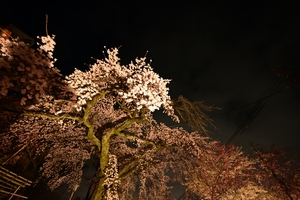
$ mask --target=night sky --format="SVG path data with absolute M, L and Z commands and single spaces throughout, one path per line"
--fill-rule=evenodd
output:
M 300 89 L 299 80 L 286 89 L 293 79 L 281 78 L 271 69 L 280 65 L 291 74 L 300 74 L 300 1 L 264 1 L 260 1 L 199 1 L 195 3 L 168 1 L 168 3 L 154 3 L 154 1 L 90 1 L 74 1 L 52 4 L 48 1 L 17 3 L 13 1 L 7 1 L 0 4 L 0 15 L 26 33 L 34 38 L 38 35 L 45 35 L 45 14 L 48 14 L 48 33 L 56 35 L 56 44 L 55 56 L 58 60 L 56 66 L 65 74 L 71 73 L 74 68 L 87 69 L 87 65 L 93 62 L 92 58 L 103 58 L 103 47 L 118 47 L 122 45 L 120 50 L 121 64 L 127 64 L 137 56 L 142 57 L 148 51 L 147 57 L 153 60 L 152 65 L 155 71 L 164 78 L 171 79 L 170 90 L 172 98 L 182 95 L 191 100 L 203 101 L 207 104 L 218 106 L 223 109 L 211 113 L 214 123 L 218 130 L 211 129 L 214 133 L 209 136 L 226 143 L 253 109 L 256 101 L 269 95 L 273 96 L 264 100 L 265 105 L 245 131 L 233 142 L 248 152 L 250 148 L 249 141 L 261 144 L 264 148 L 269 148 L 273 144 L 278 144 L 281 148 L 294 153 L 300 153 L 299 137 L 300 123 Z M 220 115 L 216 114 L 231 111 Z

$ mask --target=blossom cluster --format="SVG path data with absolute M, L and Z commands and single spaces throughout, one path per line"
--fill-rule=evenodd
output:
M 15 153 L 20 147 L 19 146 L 27 145 L 32 152 L 31 156 L 33 160 L 42 156 L 44 160 L 43 164 L 40 168 L 40 173 L 44 180 L 47 180 L 48 185 L 51 190 L 55 189 L 63 183 L 67 183 L 71 189 L 80 183 L 82 176 L 82 168 L 86 160 L 90 159 L 93 144 L 86 138 L 86 129 L 78 123 L 75 124 L 73 120 L 67 119 L 46 119 L 36 116 L 24 116 L 16 121 L 15 123 L 11 124 L 7 133 L 1 135 L 4 141 L 11 141 L 0 147 L 1 155 L 3 151 L 8 148 L 12 149 Z M 60 120 L 64 123 L 59 124 Z M 26 159 L 21 157 L 22 161 Z M 24 151 L 26 155 L 28 152 Z M 0 144 L 5 144 L 1 142 Z
M 52 148 L 51 153 L 47 155 L 45 159 L 46 161 L 41 168 L 42 176 L 48 181 L 47 183 L 50 189 L 53 190 L 59 186 L 63 183 L 67 183 L 70 189 L 72 189 L 78 185 L 79 185 L 83 175 L 82 168 L 84 166 L 84 162 L 90 158 L 90 153 L 85 150 L 78 148 L 74 148 L 67 146 L 69 147 Z
M 176 118 L 171 104 L 171 100 L 168 91 L 167 84 L 171 81 L 162 78 L 156 73 L 153 70 L 149 63 L 146 63 L 146 57 L 138 58 L 127 66 L 119 64 L 120 59 L 118 56 L 118 51 L 117 47 L 112 49 L 107 49 L 107 55 L 108 57 L 102 60 L 98 60 L 92 65 L 88 71 L 84 72 L 76 69 L 73 74 L 66 77 L 68 84 L 75 90 L 78 97 L 78 105 L 84 105 L 95 96 L 101 92 L 108 91 L 114 94 L 116 98 L 122 100 L 131 109 L 136 110 L 140 110 L 143 108 L 149 109 L 150 113 L 163 107 L 167 114 L 173 117 L 178 121 L 178 118 Z
M 56 59 L 53 59 L 53 57 L 53 53 L 56 42 L 54 41 L 55 35 L 52 35 L 52 37 L 48 35 L 49 36 L 36 37 L 41 40 L 42 44 L 39 44 L 38 42 L 39 48 L 40 49 L 38 49 L 40 53 L 46 53 L 48 58 L 52 59 L 52 68 L 53 66 L 54 61 L 56 61 Z
M 136 64 L 131 63 L 129 66 L 132 73 L 130 77 L 128 77 L 126 82 L 129 90 L 127 91 L 120 91 L 118 94 L 127 102 L 135 102 L 138 110 L 146 106 L 152 112 L 158 109 L 163 105 L 169 105 L 170 98 L 168 95 L 168 89 L 166 86 L 171 80 L 165 80 L 159 77 L 159 75 L 155 73 L 149 64 L 146 64 L 145 59 L 147 58 L 142 58 L 140 59 L 136 59 Z
M 109 166 L 105 171 L 104 173 L 106 178 L 104 181 L 103 185 L 106 189 L 107 187 L 107 200 L 117 200 L 119 199 L 117 189 L 120 182 L 118 175 L 118 171 L 117 158 L 115 155 L 109 155 L 109 161 L 108 166 Z
M 93 74 L 90 72 L 83 72 L 77 69 L 75 69 L 75 70 L 71 75 L 66 77 L 68 83 L 70 87 L 71 87 L 75 90 L 77 97 L 77 103 L 79 104 L 79 108 L 84 105 L 95 96 L 98 94 L 99 94 L 100 90 L 98 89 L 97 85 L 93 80 Z
M 0 78 L 0 96 L 6 96 L 10 90 L 18 93 L 22 96 L 20 100 L 21 105 L 25 105 L 28 99 L 37 99 L 45 94 L 53 86 L 52 83 L 56 84 L 57 79 L 60 75 L 59 70 L 54 67 L 55 60 L 53 57 L 53 52 L 55 43 L 54 40 L 54 36 L 46 36 L 40 38 L 42 43 L 38 46 L 37 51 L 31 48 L 21 41 L 4 39 L 5 38 L 0 38 L 0 67 L 1 73 Z

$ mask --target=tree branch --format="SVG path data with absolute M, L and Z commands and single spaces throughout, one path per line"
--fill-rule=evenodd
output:
M 70 119 L 75 120 L 81 122 L 83 122 L 83 118 L 69 115 L 68 114 L 58 115 L 52 115 L 43 113 L 35 112 L 24 112 L 24 114 L 22 115 L 29 116 L 34 116 L 41 117 L 49 119 Z
M 97 103 L 99 99 L 103 98 L 109 91 L 104 91 L 98 95 L 94 96 L 92 100 L 88 102 L 87 103 L 85 108 L 84 109 L 84 114 L 83 119 L 82 117 L 83 122 L 88 129 L 88 133 L 87 136 L 90 141 L 96 145 L 99 151 L 101 151 L 101 143 L 99 139 L 95 136 L 94 125 L 93 126 L 89 120 L 90 111 L 93 106 Z

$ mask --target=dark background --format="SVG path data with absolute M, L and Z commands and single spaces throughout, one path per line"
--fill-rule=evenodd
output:
M 87 69 L 89 64 L 93 62 L 92 58 L 103 58 L 103 47 L 117 47 L 121 45 L 120 54 L 122 64 L 127 64 L 137 56 L 142 57 L 148 51 L 147 57 L 153 60 L 152 65 L 155 71 L 164 78 L 171 79 L 170 90 L 172 98 L 182 95 L 191 100 L 199 100 L 223 108 L 210 114 L 212 116 L 222 112 L 233 111 L 212 117 L 218 130 L 211 129 L 214 133 L 209 136 L 226 143 L 250 113 L 256 104 L 247 105 L 270 95 L 272 97 L 264 99 L 265 106 L 257 115 L 250 118 L 248 122 L 254 119 L 247 129 L 238 133 L 239 137 L 235 137 L 234 143 L 249 152 L 249 140 L 260 144 L 267 149 L 273 144 L 278 144 L 281 148 L 294 153 L 300 153 L 299 139 L 300 99 L 299 80 L 300 30 L 299 15 L 300 1 L 264 1 L 198 1 L 194 3 L 190 1 L 183 2 L 167 1 L 159 3 L 155 1 L 62 1 L 58 3 L 52 3 L 48 1 L 27 1 L 19 4 L 14 1 L 7 1 L 0 4 L 0 15 L 33 38 L 46 34 L 45 25 L 45 14 L 48 14 L 48 33 L 56 35 L 56 44 L 55 56 L 58 60 L 56 66 L 65 74 L 71 73 L 74 68 Z M 298 75 L 293 78 L 282 77 L 282 82 L 272 68 L 280 66 L 291 74 Z

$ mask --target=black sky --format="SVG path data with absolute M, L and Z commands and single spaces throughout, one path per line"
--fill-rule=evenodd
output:
M 192 100 L 203 100 L 208 104 L 213 104 L 222 108 L 221 112 L 232 110 L 260 99 L 277 76 L 272 69 L 277 66 L 283 66 L 293 73 L 300 74 L 300 13 L 300 1 L 277 0 L 269 1 L 195 1 L 196 3 L 168 1 L 157 3 L 153 1 L 62 1 L 58 3 L 52 3 L 45 1 L 18 3 L 11 1 L 1 2 L 0 15 L 34 38 L 38 35 L 45 35 L 45 13 L 49 15 L 48 32 L 56 35 L 56 45 L 55 56 L 58 60 L 56 65 L 63 73 L 68 74 L 75 68 L 84 69 L 88 67 L 84 63 L 92 63 L 91 57 L 102 58 L 103 47 L 118 47 L 122 45 L 120 52 L 121 62 L 126 64 L 137 56 L 143 56 L 148 49 L 148 58 L 153 60 L 152 65 L 156 72 L 164 78 L 172 79 L 170 91 L 173 98 L 182 95 Z M 238 139 L 234 144 L 243 146 L 244 151 L 249 150 L 248 142 L 253 141 L 262 145 L 267 148 L 274 143 L 287 150 L 296 153 L 300 153 L 299 137 L 300 123 L 300 87 L 298 81 L 288 89 L 284 88 L 291 82 L 286 77 L 278 89 L 282 91 L 268 99 L 264 107 L 248 128 Z M 218 130 L 211 136 L 226 143 L 232 135 L 251 111 L 255 104 L 214 118 Z M 269 94 L 278 90 L 273 89 Z

